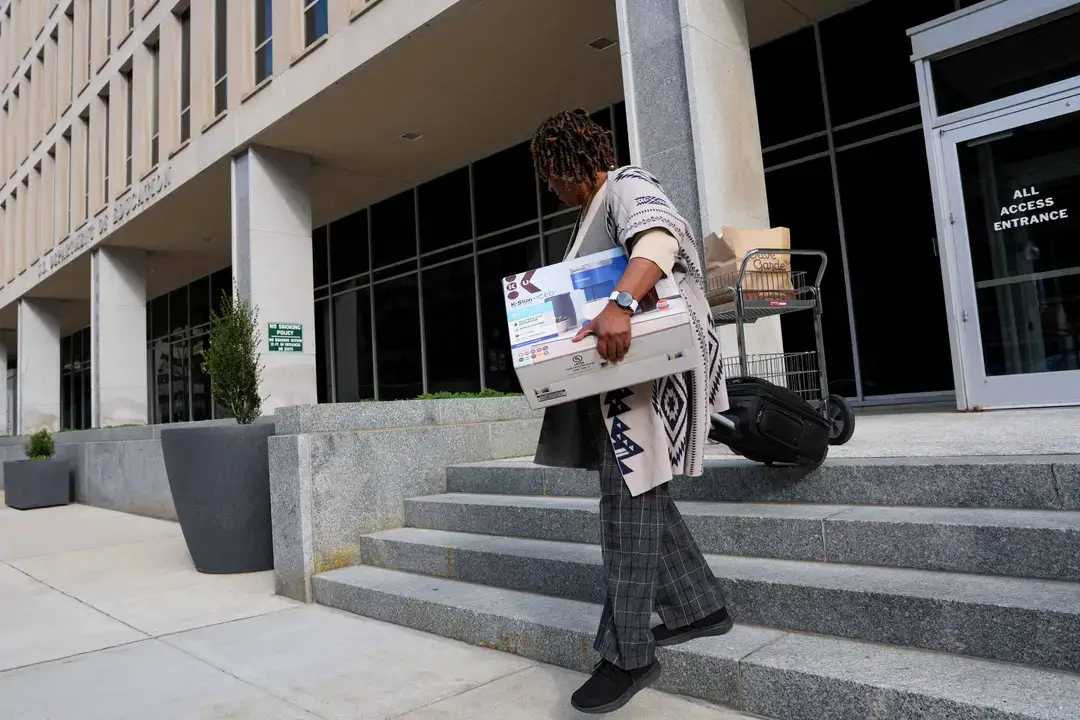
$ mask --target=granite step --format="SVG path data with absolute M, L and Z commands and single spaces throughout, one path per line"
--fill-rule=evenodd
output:
M 739 624 L 727 636 L 699 640 L 657 652 L 664 671 L 655 688 L 710 701 L 773 720 L 865 720 L 869 718 L 904 720 L 975 718 L 982 720 L 1074 720 L 1080 716 L 1080 676 L 941 653 L 787 632 Z M 590 603 L 359 565 L 318 575 L 312 579 L 315 601 L 334 608 L 581 671 L 589 671 L 596 659 L 591 647 L 601 607 Z
M 1058 456 L 922 458 L 832 458 L 819 468 L 771 468 L 735 458 L 706 460 L 704 477 L 696 479 L 679 479 L 670 486 L 676 500 L 727 502 L 792 502 L 822 504 L 1066 510 L 1080 511 L 1080 456 Z M 500 461 L 447 467 L 447 492 L 490 494 L 567 496 L 596 496 L 598 483 L 594 472 L 542 467 L 525 461 Z
M 813 562 L 708 555 L 709 564 L 722 584 L 730 611 L 738 622 L 962 654 L 1080 673 L 1080 583 L 1074 583 Z M 404 528 L 361 538 L 361 559 L 368 565 L 593 603 L 604 601 L 601 552 L 598 545 Z
M 853 506 L 765 503 L 679 502 L 679 509 L 704 553 L 882 566 L 1064 580 L 1080 580 L 1080 512 L 1024 510 Z M 464 494 L 447 494 L 406 500 L 406 525 L 417 528 L 584 543 L 599 543 L 598 498 Z

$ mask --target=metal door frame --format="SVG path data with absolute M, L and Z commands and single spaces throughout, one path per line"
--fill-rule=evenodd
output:
M 931 62 L 994 40 L 1008 34 L 1051 21 L 1079 7 L 1080 0 L 987 0 L 981 3 L 910 30 L 922 115 L 938 238 L 957 406 L 958 410 L 975 410 L 981 407 L 971 397 L 978 394 L 977 382 L 965 360 L 971 350 L 963 328 L 964 299 L 961 292 L 962 280 L 957 257 L 953 219 L 962 216 L 962 204 L 958 213 L 950 204 L 946 168 L 946 135 L 974 125 L 1018 114 L 1077 95 L 1080 91 L 1080 77 L 958 112 L 944 115 L 938 115 L 931 72 Z M 981 343 L 977 349 L 981 362 Z M 970 279 L 971 269 L 968 263 L 967 274 Z M 967 244 L 966 226 L 963 241 Z M 951 146 L 955 157 L 955 141 Z
M 1074 382 L 1080 389 L 1080 370 L 1010 375 L 987 377 L 986 372 L 968 232 L 967 214 L 963 196 L 957 147 L 960 143 L 987 137 L 1042 121 L 1080 112 L 1080 89 L 1072 95 L 997 117 L 993 117 L 944 131 L 939 135 L 945 175 L 945 199 L 949 215 L 951 249 L 955 262 L 958 297 L 961 303 L 959 329 L 961 352 L 960 362 L 966 381 L 966 395 L 970 408 L 992 408 L 1066 405 L 1080 403 L 1080 392 L 1075 396 L 1063 395 L 1062 379 Z

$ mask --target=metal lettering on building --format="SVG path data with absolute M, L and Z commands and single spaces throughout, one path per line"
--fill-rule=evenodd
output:
M 140 185 L 108 207 L 96 217 L 83 226 L 81 230 L 63 241 L 38 264 L 38 275 L 39 279 L 53 272 L 81 253 L 84 249 L 105 237 L 139 211 L 143 207 L 150 203 L 171 187 L 171 167 L 167 167 L 144 180 Z
M 303 352 L 303 329 L 301 324 L 275 323 L 268 323 L 268 343 L 270 352 Z

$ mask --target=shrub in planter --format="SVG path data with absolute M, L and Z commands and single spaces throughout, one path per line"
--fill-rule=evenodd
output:
M 213 313 L 209 348 L 202 354 L 203 369 L 210 376 L 213 398 L 237 420 L 236 426 L 202 425 L 162 429 L 161 442 L 168 479 L 181 528 L 196 569 L 206 573 L 235 573 L 271 570 L 273 566 L 267 438 L 275 433 L 273 424 L 254 424 L 261 412 L 258 313 L 254 306 L 225 294 L 221 315 Z
M 54 439 L 47 429 L 43 428 L 30 435 L 24 448 L 28 460 L 4 463 L 5 503 L 10 507 L 24 510 L 69 504 L 71 496 L 71 467 L 67 461 L 54 459 L 55 451 Z

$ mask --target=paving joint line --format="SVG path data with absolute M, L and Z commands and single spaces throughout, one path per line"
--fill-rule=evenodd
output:
M 459 692 L 450 693 L 432 701 L 416 707 L 388 717 L 387 720 L 396 720 L 431 707 L 446 701 L 475 691 L 541 666 L 540 662 L 530 661 L 528 665 L 471 687 L 464 689 Z M 470 644 L 430 633 L 425 633 L 441 639 L 446 639 L 470 647 L 477 647 Z M 515 654 L 510 657 L 520 657 Z M 491 652 L 501 652 L 495 650 Z
M 81 599 L 66 592 L 41 579 L 37 578 L 25 571 L 15 566 L 11 566 L 17 571 L 24 575 L 28 578 L 43 585 L 68 598 L 104 616 L 109 618 L 142 635 L 146 639 L 154 639 L 151 634 L 137 628 L 129 623 L 102 610 Z
M 199 657 L 186 649 L 167 642 L 159 638 L 154 638 L 153 641 L 158 642 L 179 652 L 204 665 L 238 681 L 303 713 L 325 720 L 332 720 L 327 716 L 316 712 L 300 705 L 285 697 L 278 694 L 270 689 L 264 688 L 251 681 L 247 680 L 224 668 L 218 666 L 206 659 Z

